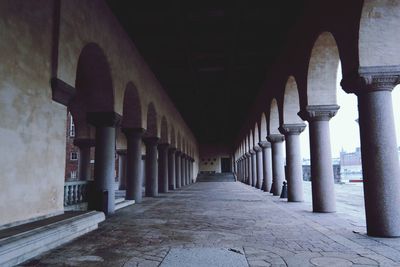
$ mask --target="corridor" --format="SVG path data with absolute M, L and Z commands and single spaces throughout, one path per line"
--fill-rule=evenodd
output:
M 130 206 L 119 211 L 100 224 L 98 229 L 25 264 L 22 266 L 213 266 L 400 266 L 400 239 L 369 238 L 365 233 L 365 225 L 355 223 L 340 212 L 341 203 L 338 203 L 338 213 L 312 213 L 309 200 L 303 203 L 291 203 L 239 182 L 199 182 L 153 198 L 144 198 L 143 204 Z

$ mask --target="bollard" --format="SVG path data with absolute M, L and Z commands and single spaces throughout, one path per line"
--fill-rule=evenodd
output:
M 281 198 L 286 198 L 288 197 L 287 188 L 287 182 L 285 181 L 283 182 L 282 191 L 280 197 Z

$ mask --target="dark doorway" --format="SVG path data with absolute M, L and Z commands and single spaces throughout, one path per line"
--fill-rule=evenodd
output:
M 222 173 L 231 172 L 231 159 L 229 158 L 221 158 L 221 171 Z

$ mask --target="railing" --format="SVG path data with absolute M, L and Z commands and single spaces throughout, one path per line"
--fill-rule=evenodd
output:
M 64 207 L 78 204 L 82 203 L 87 202 L 87 198 L 88 188 L 90 182 L 88 181 L 67 181 L 69 182 L 65 182 L 64 189 Z

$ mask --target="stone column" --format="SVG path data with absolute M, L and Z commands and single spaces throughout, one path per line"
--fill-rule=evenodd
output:
M 94 168 L 95 186 L 95 192 L 93 196 L 94 207 L 98 210 L 102 211 L 106 214 L 110 214 L 114 213 L 115 207 L 115 190 L 114 186 L 115 182 L 115 163 L 116 127 L 120 120 L 120 116 L 113 112 L 98 112 L 94 113 L 88 113 L 88 122 L 96 127 L 95 151 L 95 164 Z
M 268 141 L 263 141 L 259 143 L 259 145 L 262 149 L 263 170 L 263 180 L 264 178 L 262 189 L 265 192 L 269 192 L 271 191 L 272 181 L 272 162 L 271 149 L 271 145 Z
M 256 174 L 257 179 L 256 186 L 258 189 L 262 189 L 263 177 L 263 165 L 262 150 L 259 146 L 255 146 L 254 149 L 256 153 Z
M 158 195 L 158 172 L 157 149 L 157 145 L 159 138 L 157 137 L 147 137 L 143 139 L 146 147 L 146 153 L 145 170 L 146 180 L 145 195 L 149 197 L 159 196 Z
M 191 169 L 192 158 L 189 156 L 188 155 L 187 165 L 188 179 L 188 183 L 191 184 L 192 184 L 192 180 Z
M 168 150 L 169 144 L 159 144 L 158 147 L 158 184 L 159 184 L 158 188 L 158 192 L 161 193 L 167 193 L 169 184 L 168 179 Z
M 126 190 L 126 161 L 127 151 L 125 150 L 119 150 L 117 151 L 118 157 L 118 186 L 119 190 Z
M 186 156 L 183 152 L 181 155 L 181 182 L 182 186 L 186 186 L 186 169 L 185 158 Z
M 79 153 L 78 174 L 78 179 L 84 181 L 91 180 L 91 176 L 90 155 L 90 148 L 94 146 L 95 144 L 95 140 L 88 138 L 80 138 L 78 139 L 74 139 L 74 145 L 78 147 L 79 149 Z
M 257 166 L 256 157 L 256 153 L 254 149 L 252 149 L 251 151 L 250 149 L 251 159 L 251 178 L 252 176 L 251 182 L 252 180 L 251 186 L 256 187 L 257 181 Z
M 180 188 L 182 186 L 181 181 L 181 153 L 178 149 L 176 152 L 175 170 L 176 176 L 176 188 Z
M 251 154 L 250 153 L 246 153 L 246 157 L 245 161 L 246 167 L 246 184 L 251 185 L 250 175 L 251 171 L 250 166 L 250 158 Z
M 172 147 L 170 147 L 168 151 L 168 176 L 169 186 L 169 190 L 175 190 L 176 188 L 176 184 L 175 161 L 175 157 L 176 148 Z
M 241 159 L 242 163 L 241 162 L 242 166 L 242 182 L 245 183 L 246 183 L 246 165 L 245 163 L 246 159 L 244 154 L 242 157 L 242 161 Z
M 123 131 L 126 137 L 127 143 L 127 157 L 126 180 L 126 199 L 130 200 L 134 200 L 138 204 L 142 202 L 142 187 L 143 183 L 142 164 L 142 157 L 141 153 L 142 137 L 144 129 L 138 128 L 135 129 L 131 128 L 132 129 L 125 128 Z
M 283 182 L 285 179 L 285 174 L 283 146 L 284 136 L 280 134 L 272 134 L 267 137 L 267 140 L 271 143 L 272 149 L 272 172 L 273 176 L 271 189 L 274 196 L 280 196 L 282 188 Z
M 300 133 L 303 132 L 306 126 L 304 123 L 299 123 L 297 124 L 283 124 L 279 129 L 281 133 L 285 135 L 286 145 L 286 171 L 287 169 L 286 177 L 288 189 L 288 202 L 301 202 L 304 200 L 303 195 L 303 181 L 302 164 L 302 160 L 300 146 Z
M 194 162 L 195 162 L 194 158 L 191 158 L 190 170 L 191 172 L 191 179 L 192 183 L 196 182 L 194 180 Z
M 329 121 L 337 112 L 340 106 L 334 105 L 318 105 L 316 106 L 308 106 L 303 110 L 299 114 L 302 119 L 309 121 L 310 145 L 311 169 L 312 190 L 313 210 L 315 212 L 336 212 L 336 206 L 334 186 L 334 181 L 332 161 L 330 138 Z
M 367 67 L 360 67 L 357 74 L 346 78 L 341 83 L 343 88 L 349 93 L 354 93 L 358 96 L 359 118 L 364 192 L 366 214 L 367 232 L 368 235 L 381 237 L 396 237 L 400 236 L 400 172 L 398 151 L 393 113 L 391 92 L 396 85 L 400 83 L 400 66 Z

